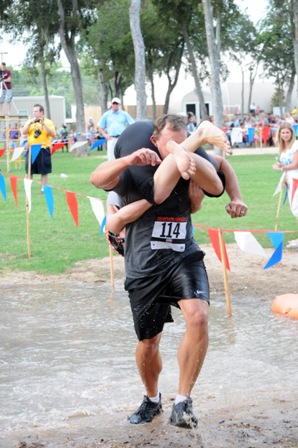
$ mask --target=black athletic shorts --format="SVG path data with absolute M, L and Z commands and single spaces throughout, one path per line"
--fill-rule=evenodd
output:
M 50 148 L 41 148 L 34 162 L 31 166 L 31 174 L 39 174 L 44 175 L 48 174 L 52 172 L 52 164 L 51 153 Z M 25 169 L 27 174 L 28 174 L 28 151 L 25 157 Z
M 135 331 L 139 340 L 148 339 L 152 338 L 162 331 L 163 327 L 166 322 L 173 322 L 171 311 L 171 305 L 179 307 L 178 302 L 183 299 L 197 298 L 206 301 L 210 304 L 208 277 L 203 259 L 205 252 L 199 251 L 183 259 L 180 263 L 173 266 L 167 271 L 150 277 L 142 278 L 135 280 L 126 279 L 125 288 L 128 292 L 133 316 Z

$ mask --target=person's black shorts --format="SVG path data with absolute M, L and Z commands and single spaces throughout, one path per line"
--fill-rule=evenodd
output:
M 48 174 L 52 172 L 52 164 L 50 148 L 41 148 L 34 162 L 31 166 L 31 174 L 41 174 L 43 175 Z M 28 151 L 25 157 L 25 169 L 27 174 L 28 174 Z
M 125 284 L 125 289 L 128 290 L 134 323 L 135 331 L 139 340 L 148 339 L 152 338 L 162 331 L 163 327 L 166 322 L 173 322 L 171 311 L 171 305 L 179 307 L 178 302 L 183 299 L 197 298 L 206 301 L 210 304 L 208 277 L 203 259 L 205 254 L 201 250 L 181 260 L 182 262 L 171 267 L 168 271 L 146 278 L 131 281 L 127 278 Z M 130 287 L 130 283 L 133 288 Z

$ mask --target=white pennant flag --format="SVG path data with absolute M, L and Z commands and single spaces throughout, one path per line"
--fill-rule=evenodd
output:
M 244 252 L 262 256 L 267 258 L 267 257 L 266 253 L 262 247 L 252 234 L 249 232 L 234 232 L 234 234 L 235 240 L 239 248 Z
M 16 160 L 20 157 L 23 152 L 25 148 L 26 147 L 16 147 L 14 150 L 11 160 L 11 162 L 15 161 Z
M 105 215 L 104 209 L 102 201 L 96 198 L 88 196 L 91 206 L 95 216 L 98 221 L 100 226 L 101 226 L 103 220 Z
M 31 209 L 31 188 L 33 180 L 25 178 L 24 180 L 24 184 L 25 192 L 28 202 L 28 213 L 30 213 Z
M 273 196 L 277 195 L 282 190 L 285 177 L 285 172 L 284 172 L 280 179 L 280 180 L 274 193 Z
M 69 152 L 73 152 L 76 149 L 86 144 L 87 144 L 87 140 L 85 141 L 79 141 L 73 144 L 70 149 Z

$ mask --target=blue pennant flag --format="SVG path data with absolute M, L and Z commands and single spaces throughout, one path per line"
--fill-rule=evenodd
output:
M 52 189 L 53 190 L 52 186 L 45 185 L 44 188 L 44 194 L 48 208 L 51 218 L 53 218 L 54 204 L 53 193 Z
M 283 201 L 283 206 L 286 202 L 288 197 L 288 190 L 286 189 Z
M 96 148 L 100 146 L 106 142 L 108 141 L 105 139 L 99 139 L 95 141 L 92 145 L 90 149 L 90 150 L 94 150 Z
M 280 232 L 268 232 L 267 234 L 271 240 L 272 243 L 276 250 L 275 251 L 272 255 L 263 269 L 265 270 L 266 269 L 276 264 L 282 260 L 283 245 L 284 237 L 284 233 Z
M 1 173 L 0 176 L 0 189 L 4 199 L 6 202 L 6 187 L 3 175 Z
M 254 138 L 255 129 L 253 128 L 248 128 L 248 141 L 250 145 L 253 142 Z
M 33 164 L 36 158 L 40 151 L 42 145 L 40 144 L 33 144 L 31 147 L 31 163 Z
M 102 221 L 100 228 L 100 236 L 102 236 L 104 227 L 105 227 L 106 223 L 106 215 L 105 215 L 103 220 Z

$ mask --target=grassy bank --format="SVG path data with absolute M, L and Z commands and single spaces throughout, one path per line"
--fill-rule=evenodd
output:
M 100 236 L 98 223 L 92 211 L 88 196 L 106 199 L 106 193 L 93 187 L 89 181 L 89 176 L 96 166 L 106 160 L 106 153 L 94 150 L 89 157 L 74 158 L 74 154 L 57 152 L 53 155 L 53 172 L 49 177 L 49 185 L 53 185 L 54 207 L 54 216 L 50 217 L 44 196 L 40 195 L 40 184 L 34 181 L 32 185 L 32 209 L 30 215 L 30 245 L 31 257 L 28 258 L 25 197 L 23 184 L 24 164 L 19 171 L 12 163 L 10 175 L 19 176 L 18 185 L 19 206 L 16 207 L 10 185 L 9 176 L 4 176 L 7 193 L 7 202 L 0 194 L 0 212 L 1 228 L 0 251 L 0 269 L 7 267 L 23 270 L 35 270 L 45 273 L 62 273 L 79 260 L 108 256 L 108 246 L 104 235 Z M 280 177 L 280 173 L 272 171 L 271 167 L 274 162 L 274 155 L 249 155 L 229 157 L 229 161 L 237 174 L 244 200 L 249 207 L 248 216 L 242 219 L 231 220 L 224 208 L 228 201 L 227 194 L 218 199 L 205 198 L 202 210 L 193 216 L 193 222 L 199 225 L 215 228 L 242 230 L 274 230 L 278 198 L 272 196 Z M 298 230 L 296 221 L 290 211 L 288 203 L 281 207 L 279 230 Z M 76 193 L 79 212 L 79 225 L 77 229 L 68 207 L 65 194 L 66 190 Z M 201 244 L 210 243 L 207 230 L 195 228 L 195 237 Z M 271 243 L 267 235 L 254 233 L 254 235 L 264 247 L 270 247 Z M 234 242 L 233 233 L 224 233 L 226 243 Z M 4 175 L 6 169 L 5 160 L 1 160 L 0 167 Z M 296 234 L 285 234 L 285 240 L 291 239 Z M 39 181 L 40 177 L 35 175 L 34 180 Z

